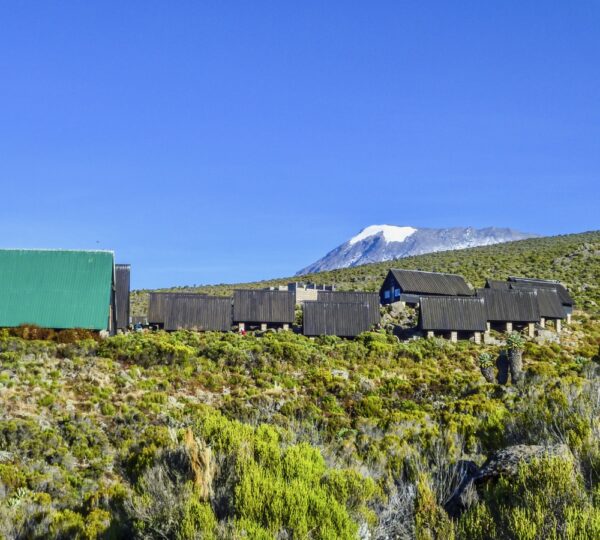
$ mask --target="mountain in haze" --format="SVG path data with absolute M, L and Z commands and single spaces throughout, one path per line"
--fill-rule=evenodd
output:
M 356 266 L 369 263 L 379 262 L 434 252 L 488 245 L 536 237 L 540 235 L 520 232 L 509 228 L 490 227 L 479 229 L 468 227 L 457 227 L 441 229 L 427 228 L 415 228 L 408 226 L 380 225 L 371 225 L 349 240 L 328 253 L 322 258 L 299 271 L 296 275 L 300 275 L 323 271 Z

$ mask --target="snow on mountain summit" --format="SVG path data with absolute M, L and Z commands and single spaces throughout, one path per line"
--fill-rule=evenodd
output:
M 298 275 L 349 267 L 370 263 L 379 262 L 439 251 L 467 248 L 525 239 L 537 236 L 507 228 L 490 227 L 479 229 L 471 227 L 457 227 L 441 229 L 425 228 L 415 228 L 408 226 L 380 225 L 371 225 L 312 264 L 299 271 Z
M 382 233 L 384 239 L 387 243 L 392 242 L 402 242 L 411 235 L 417 231 L 417 229 L 406 226 L 402 227 L 390 225 L 371 225 L 362 230 L 360 233 L 349 240 L 349 244 L 352 245 L 372 236 Z

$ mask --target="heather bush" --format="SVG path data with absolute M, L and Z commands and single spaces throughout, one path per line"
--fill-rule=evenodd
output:
M 103 341 L 98 348 L 98 354 L 115 360 L 132 362 L 144 366 L 148 366 L 160 364 L 169 364 L 183 363 L 193 358 L 195 352 L 193 348 L 180 342 L 175 335 L 161 332 L 159 333 L 135 333 L 127 335 L 122 334 Z
M 594 504 L 584 488 L 583 480 L 574 463 L 555 456 L 520 465 L 516 477 L 501 477 L 497 484 L 486 487 L 483 502 L 475 506 L 462 516 L 458 525 L 459 537 L 467 539 L 494 538 L 504 539 L 520 538 L 533 540 L 595 538 L 600 537 L 600 508 Z
M 527 384 L 512 387 L 485 383 L 477 360 L 483 351 L 495 359 L 502 350 L 497 346 L 421 339 L 400 344 L 392 334 L 371 331 L 354 340 L 326 337 L 312 340 L 290 332 L 269 332 L 261 336 L 186 332 L 119 335 L 101 341 L 85 340 L 67 344 L 16 338 L 0 330 L 0 538 L 59 537 L 105 537 L 242 538 L 349 537 L 396 538 L 484 538 L 506 528 L 516 538 L 533 534 L 524 524 L 534 521 L 536 535 L 550 527 L 544 518 L 527 515 L 530 503 L 549 513 L 552 504 L 531 497 L 501 510 L 488 499 L 502 498 L 490 485 L 459 519 L 451 520 L 443 509 L 471 462 L 480 466 L 491 453 L 510 444 L 566 443 L 574 454 L 575 483 L 548 481 L 543 488 L 547 496 L 558 500 L 557 489 L 581 495 L 558 509 L 565 524 L 560 537 L 584 537 L 595 522 L 600 464 L 597 354 L 600 320 L 578 315 L 561 346 L 528 341 L 524 346 L 523 371 Z M 188 430 L 211 451 L 213 466 L 209 497 L 180 459 Z M 508 502 L 511 491 L 524 484 L 507 480 L 502 497 Z

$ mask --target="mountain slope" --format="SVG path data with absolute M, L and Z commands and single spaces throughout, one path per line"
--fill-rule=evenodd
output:
M 369 263 L 380 262 L 428 253 L 488 245 L 536 237 L 537 235 L 516 231 L 512 229 L 491 227 L 480 229 L 469 227 L 458 227 L 441 229 L 425 228 L 401 227 L 390 225 L 371 225 L 349 240 L 328 253 L 322 258 L 299 271 L 297 275 L 350 267 Z
M 334 284 L 341 290 L 357 290 L 378 291 L 388 270 L 392 268 L 399 268 L 458 273 L 462 275 L 474 286 L 483 286 L 486 278 L 503 279 L 510 275 L 517 275 L 561 280 L 571 291 L 579 307 L 595 313 L 600 312 L 600 230 L 586 233 L 537 238 L 467 249 L 440 252 L 371 264 L 305 275 L 301 279 L 320 284 Z M 181 287 L 166 289 L 184 292 L 201 292 L 220 295 L 230 295 L 234 288 L 259 288 L 285 284 L 297 278 L 283 277 L 252 283 L 209 285 L 198 287 Z M 132 296 L 133 314 L 143 315 L 147 308 L 148 291 L 133 291 Z

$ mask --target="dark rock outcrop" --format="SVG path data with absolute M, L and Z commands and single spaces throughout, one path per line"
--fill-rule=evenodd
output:
M 536 459 L 547 457 L 558 457 L 568 460 L 572 460 L 572 455 L 567 445 L 561 444 L 555 445 L 517 445 L 508 447 L 501 450 L 494 454 L 483 466 L 474 477 L 474 481 L 478 484 L 484 483 L 490 480 L 497 478 L 501 475 L 506 475 L 511 476 L 516 474 L 520 463 L 524 462 L 528 463 Z

